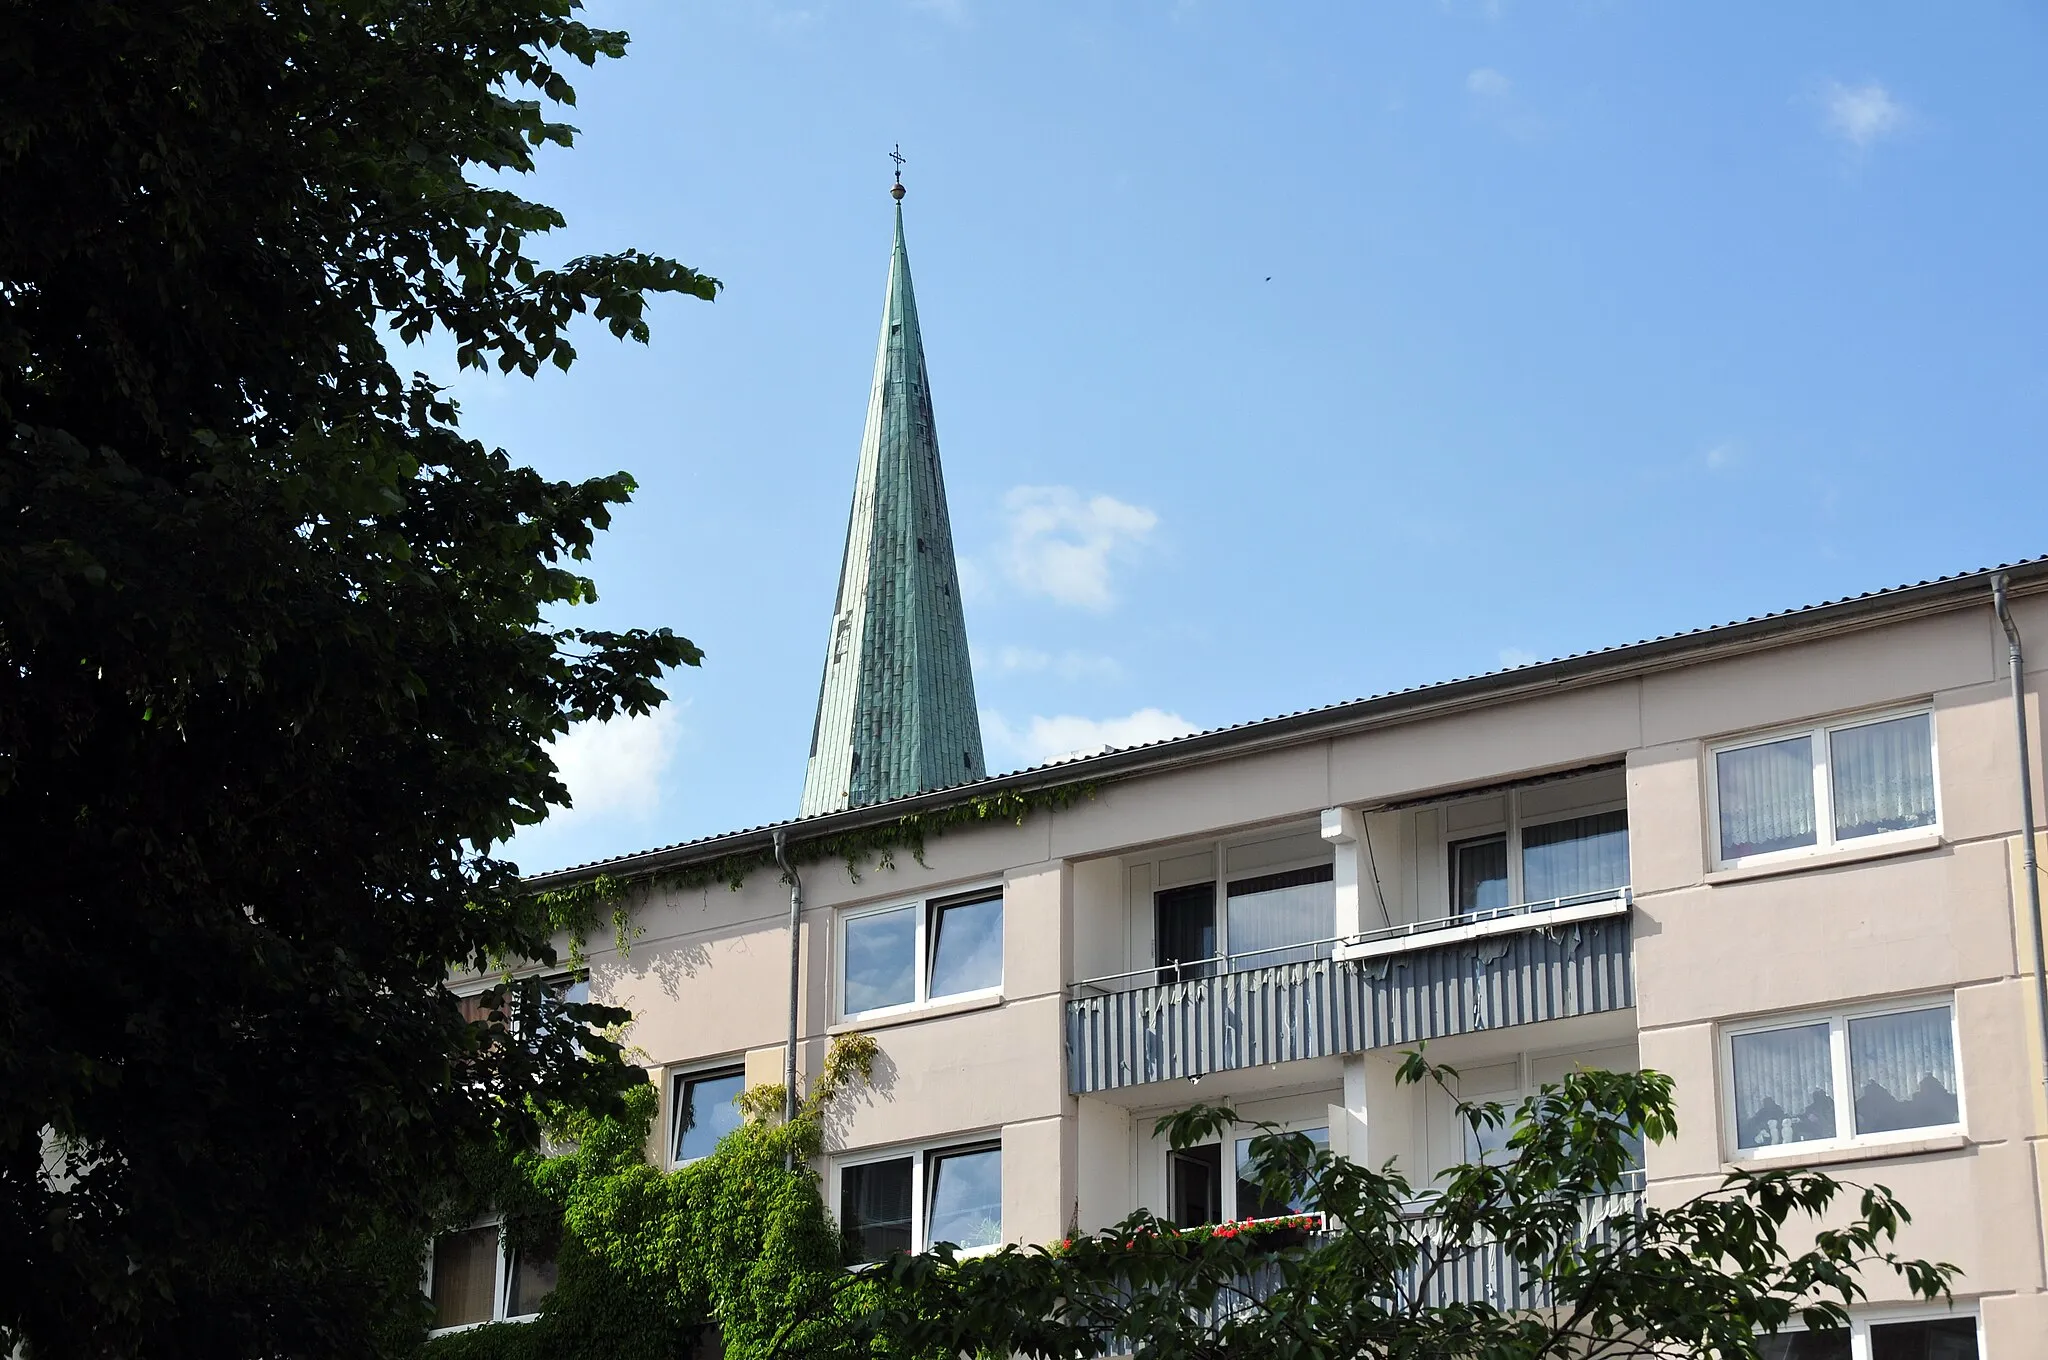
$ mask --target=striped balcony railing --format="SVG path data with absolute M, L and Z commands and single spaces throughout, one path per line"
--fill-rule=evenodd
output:
M 1085 980 L 1069 987 L 1066 1013 L 1069 1090 L 1083 1094 L 1288 1061 L 1342 1055 L 1461 1034 L 1630 1008 L 1635 1004 L 1630 891 L 1540 903 L 1287 947 L 1283 962 L 1242 955 Z

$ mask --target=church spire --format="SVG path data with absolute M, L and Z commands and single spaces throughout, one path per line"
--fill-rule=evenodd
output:
M 955 560 L 921 339 L 903 231 L 900 168 L 894 185 L 895 231 L 878 352 L 800 812 L 807 817 L 981 778 L 985 768 Z

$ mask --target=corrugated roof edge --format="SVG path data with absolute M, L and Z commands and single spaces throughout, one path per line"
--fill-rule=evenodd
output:
M 1980 591 L 1988 608 L 1990 575 L 2009 572 L 2015 596 L 2048 590 L 2048 555 L 2002 564 L 1497 671 L 1416 686 L 1078 758 L 1070 758 L 872 805 L 738 830 L 528 876 L 527 885 L 541 891 L 604 873 L 629 877 L 767 847 L 779 828 L 796 838 L 837 833 L 944 807 L 969 798 L 1078 782 L 1120 779 L 1179 765 L 1201 763 L 1271 746 L 1290 745 L 1393 722 L 1662 669 L 1771 638 L 1780 642 L 1848 630 L 1952 609 Z

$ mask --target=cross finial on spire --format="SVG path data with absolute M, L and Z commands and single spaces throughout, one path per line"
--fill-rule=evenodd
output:
M 900 153 L 900 144 L 896 144 L 890 154 L 891 160 L 895 163 L 894 182 L 890 191 L 893 198 L 899 202 L 903 199 L 906 191 L 901 181 L 901 166 L 907 161 Z

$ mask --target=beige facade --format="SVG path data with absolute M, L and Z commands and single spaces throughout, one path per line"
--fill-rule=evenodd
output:
M 1980 575 L 1202 736 L 792 825 L 795 840 L 1003 788 L 1095 781 L 1095 795 L 1065 809 L 950 831 L 889 868 L 805 868 L 798 1028 L 802 1067 L 813 1072 L 831 1036 L 857 1028 L 880 1041 L 875 1086 L 840 1113 L 821 1172 L 830 1202 L 853 1192 L 908 1206 L 908 1237 L 923 1246 L 937 1211 L 1007 1241 L 1036 1242 L 1111 1223 L 1136 1208 L 1241 1215 L 1254 1208 L 1233 1183 L 1234 1148 L 1179 1162 L 1149 1135 L 1153 1118 L 1198 1098 L 1328 1136 L 1348 1156 L 1397 1160 L 1418 1183 L 1471 1152 L 1445 1101 L 1392 1080 L 1413 1039 L 1461 1069 L 1466 1093 L 1511 1098 L 1580 1065 L 1658 1068 L 1677 1079 L 1680 1133 L 1645 1152 L 1646 1194 L 1664 1201 L 1709 1188 L 1733 1165 L 1811 1165 L 1894 1188 L 1916 1214 L 1903 1249 L 1960 1265 L 1959 1308 L 1978 1319 L 1985 1356 L 2048 1356 L 2048 1269 L 2042 1193 L 2047 1126 L 2027 902 L 2019 876 L 2018 758 L 2005 643 Z M 592 992 L 637 1014 L 630 1037 L 665 1093 L 661 1157 L 672 1157 L 675 1107 L 692 1075 L 735 1069 L 779 1081 L 788 1003 L 787 885 L 761 871 L 737 889 L 638 887 L 630 949 L 592 953 Z M 2013 617 L 2048 669 L 2048 567 L 2013 569 Z M 615 874 L 684 868 L 766 840 L 750 832 L 606 865 Z M 1000 963 L 969 951 L 994 902 L 999 901 Z M 2042 686 L 2028 686 L 2038 784 Z M 1894 1282 L 1872 1275 L 1879 1309 L 1902 1303 Z M 1793 776 L 1816 753 L 1806 813 Z M 985 1210 L 999 1166 L 1000 1221 Z M 945 1161 L 953 1148 L 1000 1157 Z

